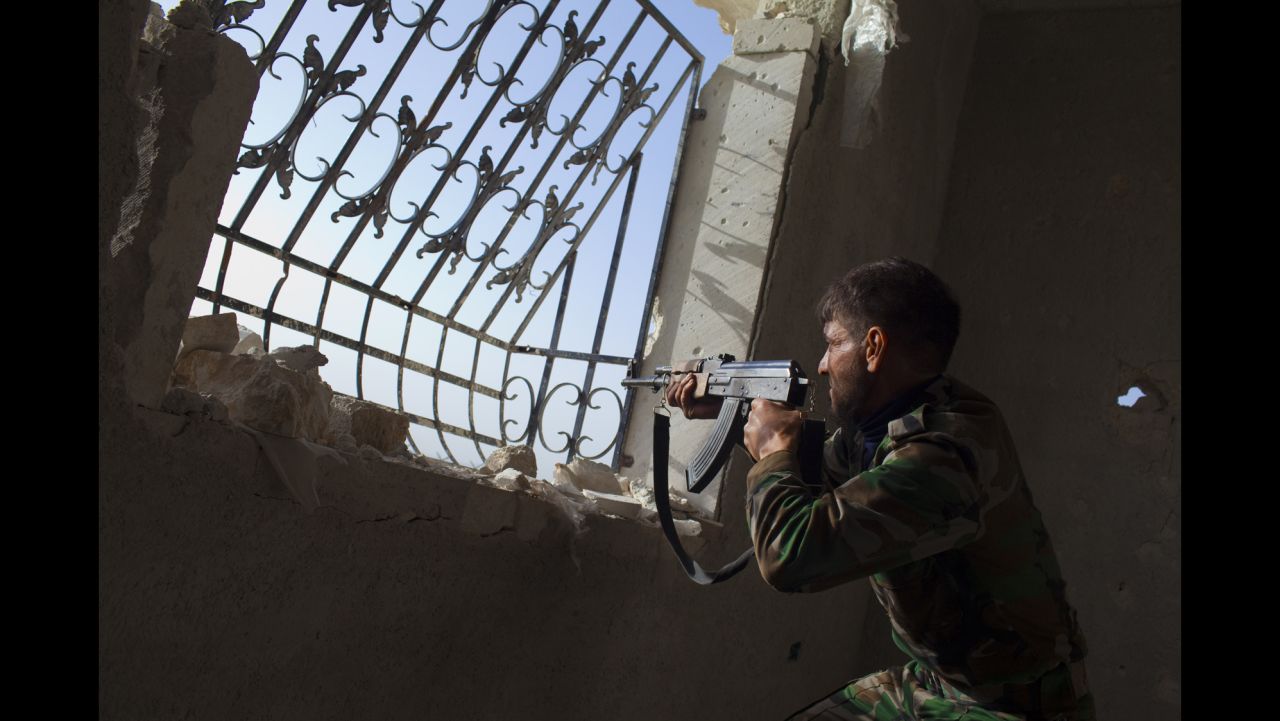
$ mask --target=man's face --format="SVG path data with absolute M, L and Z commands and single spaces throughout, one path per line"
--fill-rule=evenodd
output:
M 855 425 L 863 419 L 868 410 L 867 401 L 871 393 L 873 377 L 868 369 L 862 339 L 855 338 L 840 321 L 834 319 L 824 323 L 823 330 L 827 348 L 818 368 L 818 374 L 828 376 L 832 412 L 846 425 Z

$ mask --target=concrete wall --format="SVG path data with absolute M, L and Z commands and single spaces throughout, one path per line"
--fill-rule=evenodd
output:
M 722 586 L 700 588 L 684 577 L 657 529 L 597 515 L 578 539 L 556 508 L 527 494 L 502 491 L 402 463 L 337 453 L 317 459 L 316 489 L 322 506 L 308 516 L 272 472 L 251 435 L 233 426 L 119 405 L 103 421 L 100 496 L 99 706 L 101 719 L 417 719 L 678 720 L 780 718 L 841 683 L 857 649 L 854 634 L 830 631 L 840 618 L 861 619 L 866 602 L 849 589 L 816 596 L 786 596 L 770 589 L 752 569 Z M 712 529 L 710 546 L 699 553 L 727 557 Z
M 831 618 L 863 618 L 867 599 L 850 589 L 808 598 L 790 598 L 772 591 L 752 570 L 715 589 L 696 586 L 683 575 L 658 530 L 629 521 L 592 516 L 580 537 L 554 506 L 531 496 L 484 487 L 453 475 L 367 455 L 322 451 L 285 438 L 291 469 L 313 467 L 319 507 L 308 515 L 273 471 L 254 435 L 233 424 L 154 409 L 173 353 L 197 279 L 183 280 L 194 253 L 201 259 L 223 194 L 213 180 L 229 171 L 239 133 L 226 113 L 248 111 L 249 98 L 219 89 L 247 69 L 247 58 L 223 54 L 229 41 L 189 28 L 171 54 L 133 41 L 144 22 L 143 3 L 133 3 L 118 21 L 104 22 L 100 106 L 105 132 L 131 134 L 130 142 L 101 144 L 100 161 L 123 178 L 100 187 L 99 393 L 99 714 L 101 719 L 423 719 L 634 719 L 779 718 L 841 683 L 857 649 L 853 634 L 830 634 Z M 157 124 L 148 180 L 149 194 L 138 194 L 138 136 L 150 122 Z M 727 561 L 742 542 L 708 526 L 704 556 Z M 139 88 L 158 88 L 167 102 L 159 118 L 136 102 Z M 127 241 L 121 240 L 122 206 L 141 213 Z M 155 82 L 136 77 L 141 65 Z M 135 62 L 138 51 L 158 55 Z
M 1102 719 L 1180 719 L 1181 466 L 1180 235 L 1180 7 L 996 15 L 984 17 L 960 124 L 947 207 L 934 268 L 957 290 L 966 316 L 952 371 L 988 394 L 1006 413 L 1038 506 L 1044 514 L 1090 649 L 1088 669 Z M 1117 406 L 1117 397 L 1136 384 L 1151 394 L 1132 409 Z
M 854 265 L 897 254 L 931 265 L 938 246 L 956 130 L 980 16 L 978 8 L 968 0 L 899 2 L 901 27 L 912 39 L 889 52 L 876 110 L 877 127 L 868 146 L 858 149 L 840 146 L 850 73 L 840 58 L 825 65 L 820 75 L 821 91 L 796 145 L 775 240 L 771 250 L 752 351 L 752 358 L 794 358 L 814 379 L 824 346 L 814 307 L 826 286 Z M 906 660 L 892 643 L 883 611 L 872 599 L 866 618 L 837 621 L 859 640 L 859 659 L 843 670 L 850 679 Z M 721 520 L 730 528 L 744 525 L 745 475 L 751 460 L 741 453 L 730 467 Z M 814 389 L 815 415 L 826 415 L 828 384 L 821 378 Z M 869 585 L 859 582 L 849 586 L 870 599 Z
M 699 107 L 706 110 L 706 118 L 690 124 L 681 163 L 654 306 L 655 330 L 639 367 L 646 373 L 677 360 L 728 353 L 745 360 L 760 304 L 768 253 L 785 194 L 786 166 L 809 113 L 817 67 L 818 34 L 815 27 L 802 18 L 742 20 L 734 44 L 734 53 L 717 67 L 700 93 Z M 633 476 L 650 473 L 652 454 L 652 407 L 658 398 L 645 391 L 636 396 L 623 449 L 636 463 L 621 472 Z M 669 471 L 672 488 L 685 488 L 685 460 L 693 458 L 714 425 L 705 421 L 689 422 L 677 412 L 672 426 Z M 692 501 L 710 514 L 720 488 L 719 479 Z

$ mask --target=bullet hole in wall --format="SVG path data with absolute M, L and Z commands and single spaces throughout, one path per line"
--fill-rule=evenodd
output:
M 1147 396 L 1148 394 L 1142 390 L 1139 386 L 1135 385 L 1130 387 L 1126 393 L 1117 398 L 1118 405 L 1131 408 L 1142 398 Z

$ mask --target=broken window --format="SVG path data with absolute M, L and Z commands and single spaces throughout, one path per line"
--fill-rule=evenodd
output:
M 386 2 L 296 1 L 226 3 L 217 29 L 246 47 L 260 75 L 260 90 L 216 228 L 192 315 L 233 311 L 267 349 L 312 344 L 329 359 L 320 372 L 336 391 L 401 410 L 411 420 L 409 443 L 420 454 L 477 466 L 499 445 L 529 444 L 550 464 L 578 456 L 616 465 L 631 398 L 618 384 L 642 349 L 681 144 L 700 84 L 703 58 L 647 0 L 600 2 Z

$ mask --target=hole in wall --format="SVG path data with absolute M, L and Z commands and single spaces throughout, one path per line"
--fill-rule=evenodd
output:
M 1126 393 L 1116 398 L 1119 406 L 1131 408 L 1142 398 L 1148 395 L 1140 386 L 1135 385 L 1130 387 Z

